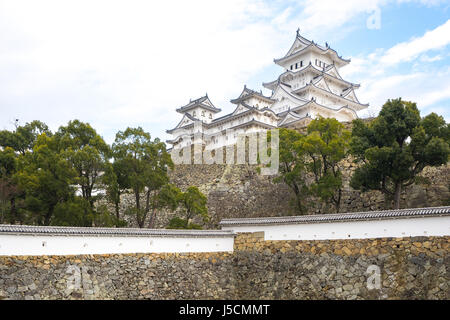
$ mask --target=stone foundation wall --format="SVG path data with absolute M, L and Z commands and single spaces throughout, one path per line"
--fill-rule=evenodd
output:
M 237 235 L 234 253 L 136 254 L 66 256 L 19 256 L 0 257 L 0 299 L 449 299 L 450 267 L 450 237 L 385 238 L 381 239 L 314 241 L 264 241 L 261 233 Z M 367 288 L 367 281 L 371 275 L 367 273 L 369 265 L 380 269 L 380 288 Z
M 248 299 L 450 299 L 450 258 L 448 254 L 450 247 L 450 237 L 382 238 L 378 239 L 311 241 L 263 241 L 263 235 L 257 237 L 253 234 L 242 234 L 235 244 L 239 257 L 235 274 L 239 295 Z M 380 269 L 380 289 L 368 288 L 367 283 L 371 274 L 369 267 Z
M 256 166 L 252 165 L 178 165 L 169 173 L 170 181 L 183 190 L 192 185 L 198 187 L 208 198 L 208 210 L 212 219 L 204 228 L 218 228 L 218 222 L 225 218 L 278 216 L 297 215 L 290 202 L 294 199 L 294 193 L 288 186 L 282 183 L 274 183 L 274 176 L 263 176 L 259 174 Z M 407 187 L 402 193 L 400 208 L 428 207 L 450 205 L 450 162 L 446 165 L 438 167 L 426 167 L 420 176 L 424 178 L 422 183 Z M 350 212 L 391 209 L 390 205 L 385 203 L 385 198 L 381 192 L 373 191 L 364 193 L 350 188 L 349 182 L 356 167 L 352 158 L 348 157 L 342 161 L 344 187 L 340 212 Z M 333 212 L 331 208 L 325 208 L 319 199 L 311 198 L 307 201 L 309 206 L 308 213 L 315 214 Z M 168 222 L 176 213 L 161 209 L 158 213 L 155 227 L 161 228 L 166 226 Z M 128 194 L 122 197 L 121 211 L 122 215 L 127 207 L 134 205 L 134 199 L 132 195 Z M 129 223 L 129 227 L 138 227 L 133 217 L 124 217 Z M 352 123 L 343 123 L 346 129 L 351 131 Z M 296 128 L 302 134 L 306 134 L 306 127 Z M 374 118 L 368 118 L 364 120 L 370 122 Z M 114 212 L 113 206 L 110 212 Z
M 208 198 L 208 209 L 212 219 L 206 228 L 217 228 L 217 224 L 225 218 L 298 215 L 291 204 L 294 198 L 294 193 L 285 183 L 274 183 L 274 176 L 263 176 L 258 173 L 255 166 L 243 165 L 226 166 L 222 165 L 185 165 L 175 167 L 174 171 L 170 173 L 171 181 L 181 188 L 184 189 L 191 185 L 197 186 Z M 439 167 L 426 167 L 421 175 L 429 182 L 410 186 L 403 191 L 402 195 L 401 208 L 426 207 L 448 205 L 450 200 L 450 164 Z M 353 212 L 392 209 L 386 205 L 384 195 L 377 191 L 362 193 L 349 187 L 349 182 L 355 168 L 355 165 L 350 158 L 343 161 L 344 175 L 344 188 L 340 212 Z M 313 214 L 333 212 L 323 207 L 318 199 L 310 198 L 308 202 L 309 208 L 308 213 Z M 158 217 L 158 226 L 163 227 L 174 214 L 163 210 Z
M 298 215 L 291 204 L 294 194 L 288 186 L 283 183 L 274 183 L 274 176 L 263 176 L 258 173 L 256 166 L 244 165 L 229 165 L 178 165 L 170 174 L 170 180 L 184 191 L 190 185 L 196 185 L 208 198 L 207 205 L 211 220 L 204 228 L 218 228 L 218 224 L 222 219 L 231 218 Z M 403 191 L 402 195 L 401 208 L 427 207 L 448 205 L 450 201 L 450 163 L 445 166 L 437 167 L 426 167 L 421 175 L 429 182 L 410 186 Z M 386 206 L 384 195 L 377 191 L 363 193 L 349 188 L 349 182 L 355 166 L 350 159 L 343 161 L 344 173 L 344 188 L 340 212 L 350 212 L 392 209 Z M 157 214 L 156 223 L 156 228 L 163 228 L 176 213 L 161 209 Z M 313 214 L 333 212 L 323 207 L 318 199 L 310 198 L 308 202 L 309 206 L 308 214 Z M 133 195 L 127 194 L 122 197 L 121 212 L 123 213 L 126 207 L 134 204 Z M 137 227 L 136 221 L 131 217 L 125 217 L 129 223 L 128 227 Z

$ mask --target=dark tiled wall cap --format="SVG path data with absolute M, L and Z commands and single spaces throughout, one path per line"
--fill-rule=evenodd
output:
M 429 216 L 445 216 L 450 215 L 450 206 L 445 206 L 441 207 L 416 208 L 393 210 L 377 211 L 359 212 L 349 213 L 327 214 L 296 216 L 273 217 L 259 218 L 225 219 L 220 222 L 220 226 L 258 225 L 294 224 L 299 223 L 314 223 L 337 222 L 371 220 L 379 220 L 401 218 L 428 217 Z
M 186 230 L 164 229 L 149 229 L 127 228 L 105 228 L 83 227 L 70 227 L 48 226 L 11 225 L 0 225 L 0 234 L 29 234 L 70 235 L 115 236 L 143 236 L 166 237 L 184 237 L 188 238 L 207 237 L 211 238 L 218 237 L 234 237 L 235 234 L 231 231 L 221 230 Z

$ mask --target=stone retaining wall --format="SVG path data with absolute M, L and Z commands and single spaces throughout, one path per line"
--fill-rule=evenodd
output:
M 247 233 L 236 236 L 234 253 L 132 254 L 68 256 L 16 256 L 0 257 L 0 299 L 449 299 L 450 267 L 450 237 L 390 238 L 355 240 L 291 241 L 264 241 L 261 233 Z M 369 265 L 380 270 L 380 288 L 367 289 L 367 281 L 372 275 L 367 273 Z
M 222 219 L 237 218 L 297 215 L 291 204 L 294 194 L 288 186 L 282 183 L 275 183 L 272 176 L 263 176 L 257 173 L 256 166 L 246 165 L 177 165 L 174 170 L 170 172 L 170 181 L 183 190 L 192 185 L 197 186 L 208 198 L 207 207 L 212 220 L 204 227 L 208 229 L 218 228 L 218 224 Z M 430 182 L 410 186 L 402 192 L 401 208 L 428 207 L 448 205 L 450 200 L 449 178 L 450 174 L 450 163 L 445 166 L 437 167 L 426 167 L 421 175 Z M 377 191 L 363 193 L 349 188 L 349 181 L 355 167 L 350 158 L 343 161 L 344 173 L 344 192 L 343 192 L 340 212 L 349 212 L 382 210 L 391 208 L 386 206 L 383 194 Z M 177 213 L 163 210 L 157 214 L 155 227 L 160 228 L 167 226 L 169 220 Z M 319 200 L 311 198 L 307 201 L 310 206 L 308 214 L 315 214 L 331 212 L 322 206 Z M 121 209 L 122 215 L 127 207 L 134 205 L 134 199 L 131 194 L 127 194 L 122 197 Z M 129 223 L 128 227 L 137 227 L 133 217 L 124 217 Z

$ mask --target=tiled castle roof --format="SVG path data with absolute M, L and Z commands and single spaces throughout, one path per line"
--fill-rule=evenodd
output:
M 221 109 L 215 107 L 209 99 L 207 93 L 206 95 L 200 98 L 191 101 L 186 105 L 175 110 L 178 112 L 183 113 L 196 107 L 199 106 L 203 108 L 211 111 L 215 113 L 217 113 L 221 111 Z

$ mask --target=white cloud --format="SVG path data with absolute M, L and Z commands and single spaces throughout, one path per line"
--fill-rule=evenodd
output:
M 114 1 L 0 0 L 0 128 L 9 127 L 12 119 L 19 118 L 22 123 L 36 119 L 46 122 L 54 129 L 71 119 L 78 118 L 109 134 L 129 126 L 141 125 L 155 135 L 166 138 L 164 130 L 180 121 L 175 108 L 207 92 L 213 102 L 226 111 L 230 111 L 229 99 L 237 95 L 246 81 L 260 71 L 273 64 L 272 59 L 286 53 L 298 26 L 309 36 L 330 41 L 325 35 L 336 37 L 343 36 L 345 32 L 329 32 L 347 24 L 361 14 L 368 15 L 368 11 L 396 0 L 351 0 L 347 1 L 323 0 L 280 1 L 244 0 L 212 1 L 208 0 L 178 1 Z M 383 54 L 378 52 L 371 57 L 354 58 L 347 70 L 356 74 L 367 71 L 367 62 L 371 65 Z M 368 78 L 369 88 L 377 88 L 377 83 Z M 438 42 L 429 40 L 430 47 Z M 360 79 L 365 89 L 365 79 Z
M 215 2 L 206 0 L 192 1 L 167 1 L 155 3 L 146 1 L 6 1 L 0 3 L 0 104 L 3 117 L 14 118 L 18 117 L 24 122 L 39 118 L 57 127 L 73 117 L 98 124 L 103 123 L 124 126 L 135 123 L 158 124 L 165 121 L 165 128 L 178 121 L 174 108 L 208 92 L 214 102 L 220 105 L 229 100 L 238 91 L 249 76 L 272 62 L 277 43 L 276 31 L 265 20 L 271 12 L 263 1 L 255 0 L 236 0 Z
M 433 62 L 442 60 L 444 58 L 441 54 L 440 56 L 439 54 L 431 57 L 426 54 L 420 56 L 420 61 L 425 62 Z
M 390 65 L 404 62 L 408 62 L 418 57 L 421 53 L 442 48 L 450 44 L 450 18 L 447 22 L 433 30 L 427 32 L 421 37 L 405 42 L 400 43 L 389 49 L 380 60 L 382 64 Z
M 450 42 L 450 19 L 447 22 L 431 31 L 427 31 L 424 35 L 396 45 L 387 50 L 379 49 L 365 56 L 352 58 L 352 63 L 347 67 L 342 69 L 341 73 L 345 78 L 356 79 L 362 84 L 358 94 L 360 101 L 365 102 L 370 102 L 369 110 L 363 111 L 359 115 L 376 114 L 387 99 L 400 97 L 405 100 L 417 102 L 419 108 L 428 114 L 430 107 L 450 98 L 450 68 L 438 68 L 432 63 L 444 59 L 444 55 L 437 55 L 430 57 L 429 53 L 437 49 L 444 49 Z M 410 67 L 402 72 L 396 71 L 399 64 L 408 61 Z M 448 119 L 450 115 L 450 110 L 444 108 L 442 115 Z

